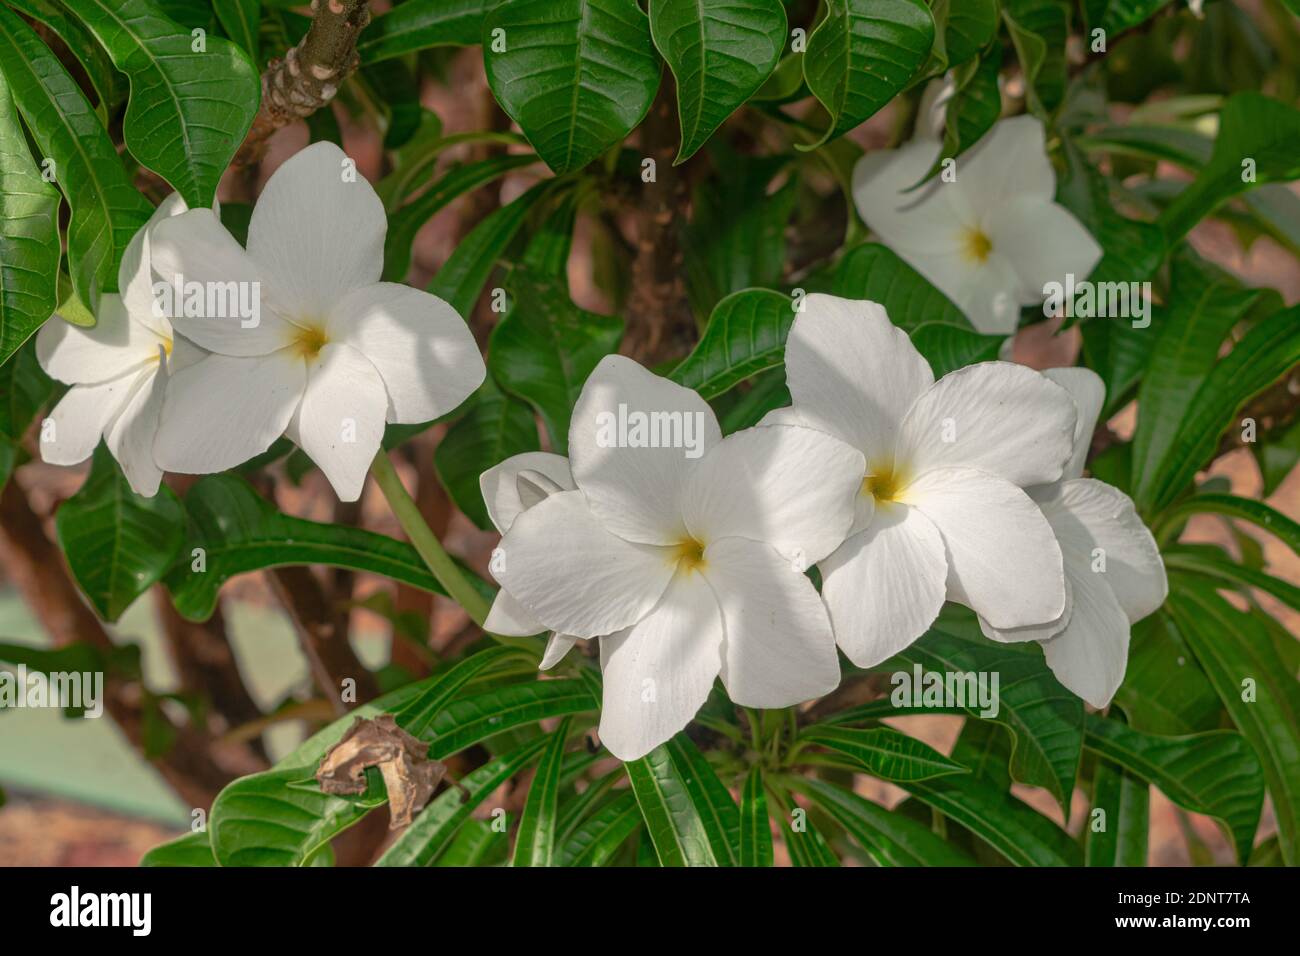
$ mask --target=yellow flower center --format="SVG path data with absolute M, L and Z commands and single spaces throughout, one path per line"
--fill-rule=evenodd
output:
M 323 329 L 318 326 L 310 325 L 298 327 L 290 346 L 301 358 L 311 359 L 316 357 L 329 340 Z
M 670 562 L 675 564 L 678 569 L 688 573 L 703 569 L 707 563 L 704 557 L 704 545 L 692 538 L 686 538 L 673 548 L 670 557 Z
M 168 337 L 164 338 L 160 337 L 159 345 L 161 345 L 166 358 L 172 354 L 174 342 L 172 338 Z M 154 352 L 147 361 L 160 363 L 164 356 L 160 355 L 156 348 Z
M 974 262 L 983 263 L 987 260 L 993 248 L 993 244 L 991 238 L 979 228 L 972 227 L 965 230 L 962 237 L 963 255 L 969 260 Z
M 871 496 L 878 502 L 894 502 L 900 500 L 906 482 L 903 476 L 891 465 L 881 465 L 870 468 L 868 472 L 863 479 L 861 487 L 861 494 L 865 496 Z

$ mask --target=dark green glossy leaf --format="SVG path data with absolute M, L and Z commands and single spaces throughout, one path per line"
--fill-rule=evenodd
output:
M 1045 118 L 1059 106 L 1065 94 L 1067 76 L 1066 45 L 1069 23 L 1069 9 L 1063 0 L 1003 0 L 1002 11 L 1025 78 L 1028 104 L 1035 114 Z
M 545 719 L 592 711 L 599 706 L 586 684 L 579 680 L 564 679 L 558 680 L 531 681 L 508 685 L 456 700 L 444 708 L 430 724 L 427 735 L 432 739 L 430 754 L 434 759 L 443 759 L 471 745 L 508 730 Z
M 999 72 L 1001 65 L 1001 48 L 994 46 L 978 60 L 972 60 L 954 72 L 955 90 L 945 109 L 945 124 L 941 151 L 922 182 L 927 181 L 940 172 L 947 160 L 954 159 L 976 144 L 993 126 L 1001 115 L 1001 96 L 999 82 Z
M 838 867 L 841 862 L 820 832 L 808 817 L 807 810 L 798 806 L 786 791 L 777 785 L 778 781 L 768 780 L 770 791 L 773 798 L 770 804 L 772 819 L 778 824 L 794 867 Z
M 719 838 L 716 819 L 700 780 L 691 776 L 690 768 L 683 767 L 668 745 L 663 745 L 638 760 L 626 762 L 625 767 L 657 856 L 662 866 L 715 866 L 731 864 L 730 859 L 719 859 L 715 851 Z
M 143 867 L 214 867 L 218 865 L 212 851 L 207 831 L 197 831 L 167 842 L 155 847 L 143 855 L 139 865 Z
M 76 582 L 101 617 L 115 622 L 132 603 L 162 577 L 178 555 L 184 536 L 184 511 L 174 493 L 165 484 L 152 499 L 135 495 L 105 445 L 101 443 L 94 455 L 92 469 L 81 489 L 58 508 L 55 521 L 59 542 Z
M 867 729 L 814 725 L 801 732 L 800 740 L 819 745 L 847 758 L 856 769 L 882 779 L 897 782 L 921 780 L 949 774 L 966 772 L 966 768 L 935 750 L 927 744 L 890 727 L 884 726 Z
M 628 789 L 619 791 L 586 820 L 581 823 L 566 842 L 560 857 L 561 866 L 587 866 L 596 867 L 605 865 L 634 832 L 642 826 L 642 815 L 634 792 Z
M 1115 702 L 1136 730 L 1163 736 L 1181 736 L 1221 727 L 1222 709 L 1214 690 L 1166 609 L 1162 610 L 1133 626 L 1128 664 L 1123 683 L 1116 695 Z
M 423 49 L 441 46 L 471 46 L 480 43 L 483 33 L 483 18 L 499 0 L 408 0 L 388 11 L 375 17 L 360 37 L 356 48 L 363 63 L 372 63 L 397 57 Z
M 35 353 L 34 341 L 29 339 L 27 344 L 17 350 L 9 360 L 0 365 L 0 434 L 15 441 L 20 439 L 31 424 L 36 414 L 46 403 L 54 393 L 56 385 L 41 369 Z
M 1195 575 L 1199 578 L 1242 590 L 1256 588 L 1273 596 L 1294 610 L 1300 611 L 1300 588 L 1281 578 L 1229 559 L 1226 555 L 1221 557 L 1189 549 L 1167 549 L 1162 556 L 1167 569 L 1173 572 Z
M 540 758 L 537 770 L 531 782 L 515 840 L 515 847 L 511 865 L 542 867 L 554 865 L 560 778 L 564 763 L 564 750 L 572 719 L 566 717 L 554 732 Z
M 231 0 L 231 2 L 218 2 L 213 4 L 213 8 L 225 33 L 246 52 L 253 63 L 259 62 L 260 47 L 259 40 L 259 24 L 261 17 L 261 0 Z
M 261 87 L 258 72 L 246 52 L 223 38 L 208 36 L 203 51 L 196 51 L 190 30 L 165 16 L 144 0 L 61 0 L 99 39 L 118 69 L 129 76 L 132 88 L 122 129 L 128 149 L 141 163 L 167 180 L 193 209 L 211 206 L 219 180 L 243 140 L 258 109 Z
M 1119 33 L 1140 25 L 1162 9 L 1170 4 L 1171 0 L 1085 0 L 1083 7 L 1089 28 L 1102 28 L 1109 39 L 1116 37 Z
M 644 118 L 658 89 L 661 69 L 653 47 L 647 18 L 634 0 L 511 0 L 495 7 L 485 18 L 484 36 L 490 39 L 483 52 L 490 87 L 503 109 L 520 127 L 543 160 L 558 174 L 581 168 L 627 136 Z M 506 50 L 495 50 L 490 38 L 497 29 Z
M 747 776 L 740 800 L 740 832 L 739 865 L 746 867 L 770 867 L 774 865 L 774 854 L 772 834 L 768 814 L 763 772 L 760 766 L 754 765 Z
M 795 314 L 795 302 L 787 295 L 764 289 L 747 289 L 728 296 L 717 305 L 699 342 L 690 354 L 671 373 L 672 380 L 697 391 L 706 399 L 715 398 L 751 376 L 767 369 L 783 365 L 785 342 Z
M 80 21 L 66 15 L 66 11 L 57 4 L 57 0 L 9 0 L 10 7 L 48 28 L 61 39 L 86 73 L 99 100 L 97 111 L 106 126 L 108 117 L 126 98 L 128 89 L 126 80 L 115 68 L 107 53 L 85 26 Z
M 655 45 L 673 73 L 676 81 L 681 142 L 676 162 L 681 163 L 696 152 L 723 122 L 758 90 L 777 65 L 786 40 L 786 12 L 780 0 L 651 0 L 649 7 L 650 26 Z
M 1141 867 L 1147 865 L 1149 818 L 1149 784 L 1103 759 L 1097 761 L 1094 773 L 1092 803 L 1085 823 L 1084 840 L 1085 865 L 1092 867 Z
M 693 795 L 695 804 L 701 815 L 715 858 L 724 866 L 736 866 L 739 862 L 740 820 L 736 802 L 698 747 L 684 734 L 678 734 L 665 745 L 680 776 Z
M 1162 525 L 1169 525 L 1184 517 L 1197 513 L 1216 514 L 1247 521 L 1274 535 L 1294 552 L 1300 555 L 1300 524 L 1281 512 L 1260 501 L 1222 493 L 1201 493 L 1184 499 L 1160 516 Z

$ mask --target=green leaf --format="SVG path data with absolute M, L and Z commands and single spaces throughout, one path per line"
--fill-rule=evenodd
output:
M 703 782 L 669 745 L 662 745 L 640 759 L 624 763 L 626 770 L 659 861 L 664 866 L 708 866 L 731 865 L 731 858 L 719 858 L 715 849 L 727 840 L 719 825 L 716 809 L 710 801 Z
M 1148 367 L 1139 391 L 1139 418 L 1133 442 L 1133 497 L 1140 513 L 1149 514 L 1159 495 L 1160 488 L 1172 467 L 1174 447 L 1189 407 L 1217 361 L 1220 346 L 1230 330 L 1260 298 L 1260 291 L 1243 288 L 1235 279 L 1188 254 L 1174 256 L 1171 277 L 1172 296 L 1167 308 L 1160 311 L 1159 330 Z
M 487 530 L 492 527 L 482 497 L 479 476 L 489 468 L 516 454 L 540 449 L 536 423 L 528 405 L 502 392 L 489 377 L 467 403 L 468 412 L 450 428 L 435 452 L 434 461 L 439 476 L 456 506 L 480 528 Z
M 1118 722 L 1090 714 L 1087 721 L 1086 747 L 1160 789 L 1169 798 L 1184 809 L 1214 817 L 1223 823 L 1243 863 L 1248 855 L 1259 820 L 1264 788 L 1259 761 L 1242 735 L 1227 730 L 1182 737 L 1157 737 L 1144 734 Z
M 566 843 L 560 856 L 560 865 L 568 867 L 583 866 L 599 867 L 604 865 L 642 824 L 641 812 L 633 790 L 621 790 L 590 817 L 579 825 Z
M 58 223 L 60 196 L 57 190 L 44 180 L 28 149 L 25 136 L 6 83 L 0 73 L 0 363 L 6 362 L 53 313 L 58 303 L 58 279 L 61 250 Z
M 1199 513 L 1218 514 L 1247 521 L 1274 535 L 1294 552 L 1300 555 L 1300 523 L 1262 502 L 1223 493 L 1201 493 L 1184 499 L 1161 515 L 1161 527 L 1173 526 L 1184 517 Z
M 956 158 L 973 146 L 994 126 L 1001 113 L 1001 98 L 999 78 L 1002 56 L 1000 47 L 994 46 L 982 57 L 969 62 L 955 71 L 955 90 L 945 109 L 945 121 L 943 141 L 940 153 L 921 182 L 926 182 L 939 173 L 947 160 Z
M 898 813 L 892 812 L 856 794 L 816 779 L 786 778 L 786 785 L 816 802 L 826 813 L 836 820 L 879 866 L 973 866 L 976 862 L 921 824 Z
M 213 853 L 207 831 L 199 831 L 190 833 L 159 845 L 148 851 L 141 859 L 139 865 L 143 867 L 214 867 L 218 865 Z
M 565 281 L 524 269 L 517 269 L 511 272 L 507 286 L 511 296 L 510 309 L 492 332 L 488 352 L 489 370 L 502 388 L 532 404 L 547 427 L 552 451 L 566 455 L 570 415 L 587 378 L 603 357 L 616 351 L 623 334 L 623 320 L 590 312 L 572 304 Z
M 1242 590 L 1256 588 L 1272 595 L 1294 610 L 1300 611 L 1300 588 L 1278 577 L 1222 557 L 1204 553 L 1198 550 L 1168 549 L 1161 555 L 1168 570 L 1192 575 Z
M 313 564 L 340 567 L 382 575 L 431 593 L 444 593 L 412 546 L 375 533 L 343 525 L 323 524 L 285 515 L 258 495 L 245 480 L 232 475 L 218 475 L 202 478 L 188 491 L 183 506 L 189 522 L 178 562 L 167 574 L 166 583 L 177 611 L 188 620 L 205 621 L 215 609 L 218 593 L 225 581 L 238 574 L 279 566 Z M 201 549 L 202 564 L 194 549 Z
M 1065 95 L 1067 77 L 1066 44 L 1069 27 L 1069 10 L 1061 0 L 1003 0 L 1002 11 L 1025 78 L 1027 100 L 1032 112 L 1045 119 L 1060 105 Z
M 935 24 L 928 7 L 920 0 L 826 0 L 826 14 L 810 36 L 803 60 L 804 76 L 809 89 L 830 115 L 830 123 L 823 136 L 809 148 L 819 146 L 852 130 L 880 110 L 907 86 L 913 75 L 926 63 L 935 39 Z
M 534 156 L 508 154 L 493 157 L 454 168 L 408 204 L 398 209 L 390 219 L 385 240 L 383 279 L 390 282 L 404 281 L 410 266 L 413 243 L 419 230 L 440 210 L 459 197 L 535 161 Z
M 752 96 L 775 69 L 786 41 L 786 12 L 780 0 L 651 0 L 649 7 L 650 26 L 654 42 L 676 79 L 681 142 L 675 165 L 692 156 L 737 108 Z
M 765 289 L 746 289 L 728 296 L 717 305 L 700 340 L 692 351 L 670 374 L 671 380 L 697 391 L 706 399 L 715 398 L 751 376 L 767 369 L 783 366 L 785 342 L 795 315 L 795 304 L 789 296 Z
M 1180 736 L 1218 728 L 1222 720 L 1222 708 L 1212 686 L 1196 661 L 1174 621 L 1166 610 L 1162 610 L 1133 626 L 1128 664 L 1123 683 L 1116 695 L 1115 702 L 1136 730 L 1163 736 Z
M 1224 202 L 1259 185 L 1271 182 L 1287 182 L 1300 178 L 1300 110 L 1255 92 L 1233 94 L 1224 104 L 1219 117 L 1219 129 L 1210 159 L 1190 186 L 1181 192 L 1161 214 L 1159 220 L 1171 245 Z
M 429 754 L 435 759 L 442 759 L 481 741 L 510 729 L 549 718 L 587 712 L 597 709 L 598 703 L 583 680 L 558 679 L 511 684 L 454 701 L 444 708 L 430 724 L 428 733 L 433 738 Z
M 428 287 L 429 292 L 447 301 L 463 317 L 469 317 L 498 260 L 517 233 L 534 205 L 554 188 L 554 181 L 543 181 L 508 204 L 497 209 L 486 217 L 464 238 L 441 268 Z
M 755 763 L 747 776 L 740 800 L 740 832 L 739 865 L 743 867 L 772 867 L 774 863 L 773 841 L 768 814 L 762 767 Z
M 950 774 L 967 772 L 967 768 L 943 755 L 923 742 L 890 727 L 884 726 L 867 729 L 813 725 L 800 734 L 800 741 L 817 744 L 846 757 L 856 769 L 881 779 L 896 782 L 919 780 Z
M 213 3 L 213 8 L 225 33 L 246 52 L 252 62 L 257 63 L 260 55 L 259 32 L 259 25 L 261 17 L 261 0 L 233 0 L 229 3 L 221 2 Z
M 165 484 L 152 499 L 134 494 L 106 446 L 101 443 L 94 455 L 92 469 L 81 489 L 57 509 L 55 522 L 58 539 L 76 583 L 102 618 L 113 623 L 145 591 L 162 578 L 181 548 L 185 515 L 175 494 Z
M 735 800 L 697 746 L 684 734 L 678 734 L 664 745 L 679 775 L 692 795 L 696 806 L 700 813 L 715 858 L 723 866 L 734 866 L 739 864 L 740 819 Z
M 0 434 L 14 441 L 21 440 L 37 413 L 53 395 L 57 385 L 42 370 L 36 357 L 34 340 L 30 340 L 13 354 L 9 360 L 0 365 Z
M 561 772 L 563 768 L 565 747 L 572 719 L 566 717 L 550 736 L 549 742 L 540 759 L 537 771 L 530 785 L 516 836 L 512 866 L 548 867 L 553 865 L 555 854 L 556 823 Z
M 357 43 L 357 51 L 363 63 L 373 63 L 397 57 L 420 50 L 440 46 L 471 46 L 480 43 L 483 36 L 483 18 L 499 0 L 407 0 L 387 12 L 375 17 L 363 32 Z
M 932 11 L 938 30 L 935 46 L 937 52 L 942 45 L 944 69 L 958 66 L 972 59 L 989 44 L 996 34 L 998 23 L 997 0 L 933 0 Z
M 57 0 L 8 0 L 8 5 L 32 20 L 48 28 L 61 39 L 85 72 L 99 101 L 96 108 L 103 125 L 108 126 L 108 116 L 127 98 L 127 85 L 124 77 L 117 72 L 106 52 L 86 27 L 77 20 L 67 15 L 63 8 L 57 5 Z
M 8 9 L 0 5 L 0 63 L 13 98 L 44 160 L 52 160 L 57 182 L 72 208 L 67 233 L 69 271 L 79 300 L 94 308 L 100 293 L 117 290 L 117 265 L 130 239 L 152 214 L 152 207 L 134 187 L 109 136 L 73 79 L 27 24 Z
M 842 259 L 835 273 L 832 291 L 838 296 L 874 301 L 884 306 L 893 324 L 907 331 L 914 345 L 928 361 L 937 377 L 969 364 L 996 358 L 1003 337 L 980 335 L 957 307 L 886 246 L 871 243 L 857 246 Z
M 459 788 L 450 788 L 430 803 L 377 861 L 375 866 L 429 866 L 451 842 L 460 826 L 468 820 L 471 812 L 505 782 L 533 761 L 548 743 L 548 738 L 540 737 L 503 756 L 497 757 L 472 772 L 461 781 L 469 796 L 464 796 Z
M 1147 865 L 1149 818 L 1149 785 L 1104 759 L 1097 761 L 1094 773 L 1092 803 L 1085 825 L 1084 840 L 1085 865 L 1091 867 L 1142 867 Z M 1094 817 L 1099 809 L 1106 815 L 1099 819 Z
M 839 867 L 839 859 L 803 809 L 799 807 L 781 786 L 786 781 L 782 781 L 769 780 L 774 799 L 771 804 L 772 817 L 780 827 L 794 867 Z
M 1122 32 L 1140 25 L 1169 4 L 1172 0 L 1085 0 L 1083 7 L 1089 29 L 1102 28 L 1109 39 L 1116 37 Z
M 169 182 L 192 208 L 211 207 L 219 181 L 249 129 L 259 106 L 261 86 L 257 69 L 243 50 L 226 40 L 209 36 L 203 52 L 194 51 L 191 31 L 158 12 L 147 0 L 63 0 L 66 6 L 90 29 L 107 51 L 115 66 L 131 79 L 131 93 L 122 127 L 127 147 L 140 162 Z
M 1268 632 L 1255 613 L 1239 613 L 1210 588 L 1181 588 L 1170 607 L 1194 653 L 1241 734 L 1250 743 L 1261 764 L 1277 819 L 1282 853 L 1288 866 L 1300 864 L 1300 691 L 1293 669 L 1283 665 Z M 1239 824 L 1234 817 L 1234 833 L 1238 833 L 1238 848 L 1244 858 L 1254 831 L 1246 833 L 1244 812 Z
M 493 859 L 505 846 L 507 834 L 497 829 L 488 821 L 470 819 L 463 823 L 452 840 L 433 862 L 435 867 L 478 867 L 492 865 Z
M 541 157 L 557 174 L 579 169 L 625 138 L 647 114 L 659 86 L 661 69 L 653 47 L 647 18 L 634 0 L 506 0 L 487 14 L 484 25 L 485 38 L 498 29 L 506 50 L 498 52 L 490 42 L 483 50 L 489 85 L 504 111 L 516 122 Z
M 1282 378 L 1300 359 L 1300 305 L 1274 314 L 1249 330 L 1226 357 L 1217 358 L 1188 405 L 1183 408 L 1176 436 L 1150 478 L 1138 487 L 1149 492 L 1144 498 L 1157 510 L 1167 505 L 1194 480 L 1195 476 L 1215 455 L 1220 437 L 1237 423 L 1237 411 L 1251 398 Z

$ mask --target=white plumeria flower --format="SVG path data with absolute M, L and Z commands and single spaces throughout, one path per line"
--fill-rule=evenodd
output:
M 754 428 L 723 438 L 712 410 L 695 392 L 655 376 L 628 359 L 610 355 L 591 374 L 576 405 L 569 433 L 570 463 L 577 490 L 556 492 L 516 515 L 501 544 L 503 558 L 497 576 L 504 589 L 546 628 L 579 638 L 600 637 L 604 693 L 599 734 L 610 751 L 624 760 L 637 759 L 684 728 L 706 699 L 719 675 L 734 703 L 759 708 L 785 707 L 825 694 L 839 683 L 839 668 L 828 613 L 804 570 L 836 548 L 850 527 L 864 463 L 861 454 L 825 433 L 802 427 Z M 665 429 L 685 441 L 664 441 Z
M 1091 438 L 1104 401 L 1104 384 L 1094 372 L 1083 368 L 1048 369 L 1044 374 L 1072 393 L 1079 410 L 1072 455 L 1060 482 L 1028 489 L 1055 532 L 1063 552 L 1065 577 L 1070 600 L 1063 616 L 1040 628 L 1000 631 L 981 618 L 983 632 L 993 640 L 1041 640 L 1047 663 L 1063 685 L 1096 708 L 1103 708 L 1110 702 L 1123 680 L 1127 662 L 1131 625 L 1159 609 L 1168 594 L 1167 578 L 1158 546 L 1127 495 L 1106 483 L 1081 477 Z
M 506 534 L 519 514 L 553 494 L 576 489 L 568 461 L 564 456 L 543 452 L 527 452 L 512 457 L 483 473 L 480 478 L 480 486 L 489 516 L 499 533 Z M 509 636 L 530 636 L 544 632 L 547 628 L 503 588 L 497 594 L 484 625 L 486 632 Z M 561 661 L 579 638 L 552 631 L 540 665 L 540 670 L 549 670 Z
M 927 131 L 899 149 L 873 152 L 863 157 L 854 169 L 853 192 L 860 215 L 882 241 L 957 305 L 980 332 L 1005 335 L 1016 331 L 1020 307 L 1043 302 L 1047 282 L 1064 282 L 1068 273 L 1083 281 L 1102 256 L 1101 247 L 1070 212 L 1054 202 L 1055 174 L 1045 152 L 1043 126 L 1036 118 L 1026 115 L 1000 121 L 975 147 L 956 159 L 955 180 L 947 183 L 939 176 L 912 192 L 940 154 L 941 144 Z
M 1066 608 L 1061 551 L 1049 524 L 1022 487 L 1058 480 L 1069 457 L 1077 414 L 1069 393 L 1034 370 L 1008 363 L 988 362 L 959 369 L 935 382 L 930 366 L 879 304 L 813 293 L 793 322 L 785 353 L 787 380 L 794 405 L 767 415 L 761 424 L 796 423 L 822 429 L 863 451 L 865 464 L 853 534 L 820 565 L 825 598 L 840 648 L 857 666 L 872 667 L 907 647 L 929 629 L 946 599 L 964 604 L 1004 629 L 1057 620 Z
M 40 443 L 42 460 L 54 464 L 71 466 L 87 459 L 103 437 L 135 493 L 153 497 L 163 476 L 152 455 L 168 375 L 202 358 L 202 351 L 174 336 L 171 322 L 155 313 L 152 291 L 150 233 L 159 222 L 188 210 L 182 198 L 174 192 L 157 208 L 148 222 L 131 239 L 120 262 L 117 294 L 105 293 L 100 297 L 95 326 L 87 328 L 72 325 L 56 315 L 40 329 L 36 342 L 37 360 L 48 375 L 72 386 L 50 414 L 51 432 Z
M 357 500 L 387 423 L 427 422 L 454 409 L 484 381 L 485 366 L 467 325 L 448 303 L 419 289 L 380 281 L 387 224 L 382 202 L 338 146 L 323 141 L 300 151 L 272 175 L 252 212 L 246 251 L 208 210 L 195 210 L 163 223 L 154 233 L 154 272 L 162 282 L 200 283 L 207 291 L 236 285 L 261 305 L 258 317 L 210 314 L 211 300 L 172 318 L 179 331 L 214 354 L 171 378 L 154 455 L 164 469 L 189 474 L 219 472 L 258 455 L 284 433 L 320 466 L 342 501 Z

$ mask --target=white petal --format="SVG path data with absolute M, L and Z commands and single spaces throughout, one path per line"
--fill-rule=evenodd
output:
M 1019 198 L 1030 197 L 1051 200 L 1055 193 L 1055 175 L 1046 153 L 1043 125 L 1036 117 L 1027 114 L 998 121 L 989 133 L 957 161 L 957 184 L 974 207 L 992 214 Z
M 919 475 L 931 468 L 957 466 L 978 469 L 1023 486 L 1056 481 L 1070 457 L 1077 413 L 1073 400 L 1066 391 L 1029 367 L 1001 362 L 987 362 L 958 369 L 939 381 L 917 401 L 905 419 L 897 451 L 898 468 L 903 475 Z
M 1075 403 L 1078 414 L 1074 435 L 1072 455 L 1063 472 L 1063 479 L 1081 478 L 1099 416 L 1105 401 L 1105 387 L 1101 378 L 1090 369 L 1079 367 L 1046 369 L 1042 374 L 1069 392 Z
M 280 166 L 267 182 L 253 210 L 248 233 L 248 252 L 268 281 L 286 299 L 287 316 L 292 319 L 324 318 L 347 293 L 379 282 L 387 222 L 383 206 L 370 183 L 359 175 L 343 151 L 330 142 L 319 142 L 306 147 Z
M 739 538 L 725 538 L 706 548 L 702 569 L 722 609 L 725 636 L 722 677 L 732 701 L 743 706 L 774 708 L 790 706 L 826 694 L 838 684 L 840 675 L 833 633 L 826 608 L 811 581 L 768 545 Z
M 92 454 L 103 433 L 128 400 L 136 380 L 136 375 L 127 375 L 108 382 L 91 385 L 79 385 L 71 387 L 47 417 L 53 428 L 53 440 L 44 441 L 44 422 L 40 447 L 42 461 L 56 465 L 72 465 L 82 462 Z
M 150 234 L 150 254 L 157 282 L 172 287 L 158 302 L 176 330 L 208 351 L 231 356 L 262 356 L 290 344 L 297 330 L 277 313 L 276 296 L 254 262 L 209 209 L 197 209 L 160 221 Z M 203 297 L 187 295 L 188 288 L 202 289 Z M 186 305 L 194 315 L 184 315 Z M 242 315 L 245 304 L 250 314 Z
M 707 584 L 696 573 L 676 576 L 655 608 L 637 625 L 601 639 L 600 645 L 603 676 L 603 696 L 599 733 L 602 743 L 622 761 L 638 759 L 685 728 L 706 700 L 721 666 L 723 628 L 717 604 Z
M 153 449 L 168 379 L 164 360 L 160 359 L 158 367 L 137 374 L 133 393 L 123 409 L 109 427 L 105 435 L 107 446 L 119 464 L 132 489 L 139 495 L 151 497 L 157 492 L 163 472 L 154 462 Z
M 1131 499 L 1118 489 L 1094 479 L 1073 479 L 1049 489 L 1035 489 L 1033 494 L 1056 532 L 1068 567 L 1087 568 L 1087 573 L 1105 580 L 1132 623 L 1150 615 L 1163 604 L 1168 592 L 1166 573 L 1156 541 L 1137 514 Z M 1100 569 L 1103 555 L 1105 571 L 1092 571 L 1094 564 Z
M 793 406 L 788 406 L 781 408 L 773 409 L 767 412 L 758 422 L 756 427 L 763 427 L 771 425 L 808 425 Z
M 924 634 L 936 618 L 945 600 L 948 565 L 943 540 L 934 524 L 916 508 L 895 504 L 880 506 L 867 530 L 852 537 L 819 566 L 823 579 L 822 596 L 827 605 L 838 645 L 849 659 L 860 667 L 873 667 L 899 652 Z
M 546 671 L 551 669 L 562 661 L 575 644 L 578 638 L 556 632 L 552 632 L 550 636 L 541 661 L 539 665 L 539 670 Z
M 657 604 L 674 572 L 677 557 L 670 549 L 628 542 L 605 529 L 589 509 L 581 491 L 557 493 L 517 516 L 500 545 L 500 560 L 494 573 L 500 583 L 548 628 L 586 638 L 617 632 L 641 620 Z
M 489 516 L 497 530 L 503 534 L 509 530 L 518 514 L 542 498 L 558 490 L 568 491 L 576 488 L 567 458 L 548 452 L 526 452 L 512 457 L 484 472 L 480 477 L 480 487 Z M 521 480 L 523 491 L 531 496 L 527 505 L 521 498 Z M 538 480 L 538 474 L 546 481 Z
M 949 562 L 948 598 L 972 608 L 995 628 L 1006 629 L 1050 622 L 1060 617 L 1066 607 L 1061 551 L 1048 521 L 1027 494 L 1006 480 L 968 468 L 946 468 L 927 472 L 905 490 L 907 502 L 919 508 L 938 528 L 945 542 Z
M 1104 708 L 1110 701 L 1122 682 L 1126 668 L 1130 636 L 1130 622 L 1102 575 L 1093 575 L 1086 570 L 1081 574 L 1076 573 L 1071 576 L 1074 599 L 1068 624 L 1060 633 L 1043 643 L 1046 661 L 1059 681 L 1068 689 L 1095 707 Z
M 964 228 L 975 221 L 970 202 L 957 183 L 948 183 L 936 178 L 920 188 L 912 189 L 928 172 L 940 151 L 940 143 L 927 138 L 916 138 L 896 151 L 875 151 L 864 156 L 854 167 L 852 190 L 856 206 L 862 218 L 884 243 L 906 260 L 915 254 L 956 252 L 962 245 Z
M 1016 643 L 1030 641 L 1045 641 L 1062 631 L 1069 620 L 1073 604 L 1073 589 L 1071 585 L 1070 563 L 1063 555 L 1064 578 L 1066 601 L 1064 610 L 1060 616 L 1052 621 L 1042 624 L 1016 628 L 1002 629 L 995 628 L 981 617 L 979 623 L 982 633 L 991 640 L 1003 643 Z
M 316 361 L 308 363 L 306 387 L 291 426 L 294 440 L 323 471 L 341 501 L 355 501 L 360 497 L 369 469 L 383 439 L 387 398 L 380 374 L 364 355 L 347 344 L 328 344 L 322 348 Z
M 736 536 L 769 543 L 790 561 L 801 561 L 803 570 L 822 559 L 843 541 L 853 520 L 865 465 L 861 452 L 824 432 L 800 426 L 778 425 L 746 429 L 725 438 L 700 461 L 687 480 L 683 497 L 683 515 L 691 537 L 705 545 L 722 538 Z
M 1047 295 L 1046 284 L 1054 282 L 1065 283 L 1068 274 L 1077 282 L 1085 280 L 1102 257 L 1102 249 L 1083 225 L 1065 208 L 1047 200 L 1024 197 L 1010 202 L 990 221 L 989 234 L 993 249 L 1010 261 L 1020 281 L 1020 302 L 1027 305 L 1041 303 Z
M 910 405 L 934 383 L 932 370 L 902 330 L 892 325 L 882 305 L 813 293 L 804 299 L 804 311 L 795 317 L 786 346 L 787 380 L 797 414 L 804 423 L 826 430 L 848 442 L 866 455 L 868 464 L 887 464 L 896 443 L 897 431 Z
M 982 262 L 974 262 L 962 255 L 950 255 L 939 265 L 931 265 L 930 260 L 920 259 L 913 266 L 958 306 L 976 330 L 988 335 L 1008 335 L 1015 332 L 1019 322 L 1021 281 L 1010 258 L 994 251 Z
M 331 340 L 347 343 L 365 355 L 380 372 L 389 397 L 388 422 L 410 424 L 433 420 L 455 409 L 483 382 L 487 370 L 474 338 L 462 317 L 445 301 L 424 291 L 393 283 L 378 283 L 352 292 L 333 308 L 327 325 Z
M 603 358 L 586 382 L 574 410 L 569 433 L 570 461 L 576 483 L 585 494 L 594 513 L 608 530 L 626 539 L 649 544 L 676 545 L 686 535 L 681 515 L 681 490 L 692 463 L 722 439 L 714 412 L 697 393 L 653 374 L 628 358 L 613 355 Z
M 137 320 L 159 335 L 170 337 L 170 322 L 154 313 L 152 257 L 150 237 L 152 229 L 158 222 L 187 211 L 189 207 L 178 193 L 173 192 L 160 203 L 144 226 L 137 231 L 125 249 L 119 268 L 119 291 L 128 312 Z
M 165 341 L 141 323 L 132 321 L 118 295 L 104 294 L 100 299 L 96 325 L 89 327 L 74 326 L 56 315 L 44 324 L 37 333 L 36 354 L 41 366 L 51 378 L 70 384 L 91 384 L 105 382 L 139 370 L 157 359 L 157 348 Z
M 305 362 L 285 350 L 261 357 L 241 358 L 214 354 L 170 376 L 154 452 L 155 462 L 165 471 L 184 474 L 216 473 L 236 466 L 265 451 L 286 429 L 302 397 L 306 384 Z
M 506 636 L 530 636 L 538 634 L 546 630 L 546 626 L 539 621 L 517 600 L 502 587 L 497 593 L 482 628 L 489 633 Z

